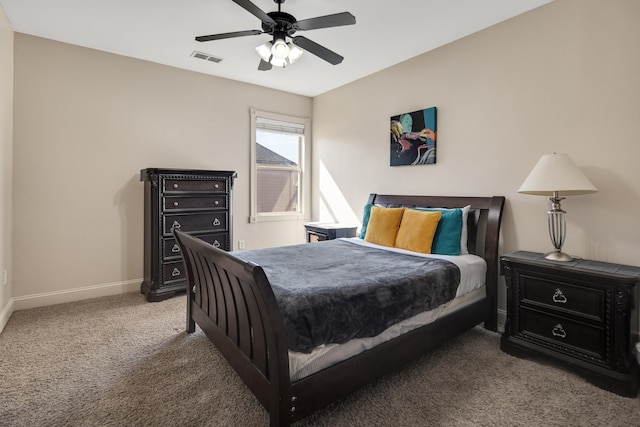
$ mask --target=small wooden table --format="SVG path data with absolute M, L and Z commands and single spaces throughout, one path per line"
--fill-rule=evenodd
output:
M 345 237 L 355 237 L 357 226 L 346 226 L 341 224 L 335 223 L 308 222 L 304 224 L 306 233 L 306 242 L 315 242 Z
M 521 357 L 540 356 L 557 361 L 577 371 L 597 386 L 621 395 L 631 397 L 637 396 L 639 384 L 639 366 L 633 352 L 637 339 L 632 332 L 632 326 L 639 324 L 635 308 L 637 287 L 640 282 L 640 267 L 631 266 L 579 259 L 568 262 L 548 261 L 539 253 L 519 251 L 501 257 L 507 288 L 507 319 L 501 341 L 502 351 Z

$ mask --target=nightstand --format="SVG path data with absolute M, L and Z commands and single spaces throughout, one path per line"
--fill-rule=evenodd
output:
M 638 313 L 636 309 L 637 289 L 640 278 L 640 267 L 585 260 L 575 260 L 568 262 L 549 261 L 540 253 L 519 251 L 502 257 L 501 262 L 507 284 L 507 317 L 501 341 L 501 349 L 510 354 L 521 357 L 540 356 L 557 361 L 574 370 L 599 387 L 624 396 L 635 397 L 638 392 L 639 372 L 638 363 L 633 354 L 633 349 L 637 340 L 632 334 L 632 326 L 638 326 Z
M 344 237 L 356 237 L 356 226 L 347 226 L 335 223 L 329 223 L 311 222 L 304 224 L 305 228 L 307 242 L 315 242 L 334 239 Z

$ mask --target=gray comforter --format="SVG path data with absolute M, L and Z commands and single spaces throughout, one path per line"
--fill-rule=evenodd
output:
M 262 266 L 271 284 L 284 319 L 289 348 L 295 351 L 307 353 L 321 344 L 342 343 L 354 338 L 369 337 L 377 335 L 393 324 L 406 319 L 420 312 L 432 309 L 454 298 L 460 279 L 460 271 L 456 265 L 447 261 L 402 254 L 365 246 L 338 239 L 316 243 L 246 251 L 235 251 L 234 255 Z

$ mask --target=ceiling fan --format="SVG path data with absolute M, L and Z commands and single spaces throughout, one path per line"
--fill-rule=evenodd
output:
M 216 34 L 196 37 L 195 40 L 201 42 L 254 35 L 269 34 L 273 36 L 273 40 L 255 48 L 261 57 L 258 69 L 262 71 L 270 70 L 273 65 L 283 67 L 296 61 L 302 55 L 303 51 L 307 51 L 334 65 L 341 63 L 344 58 L 336 53 L 315 42 L 303 36 L 292 36 L 298 31 L 303 31 L 355 24 L 356 20 L 352 14 L 345 12 L 312 18 L 298 21 L 294 16 L 281 11 L 281 6 L 286 0 L 274 0 L 278 5 L 278 11 L 266 13 L 249 0 L 232 0 L 262 21 L 262 30 L 251 30 Z M 287 42 L 287 37 L 291 38 L 291 42 Z

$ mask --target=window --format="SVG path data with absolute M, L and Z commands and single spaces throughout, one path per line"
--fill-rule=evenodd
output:
M 303 219 L 305 211 L 304 206 L 307 181 L 305 174 L 306 156 L 308 152 L 306 146 L 309 124 L 307 119 L 251 110 L 252 137 L 251 158 L 252 167 L 251 190 L 251 213 L 250 222 L 255 222 L 273 220 L 296 220 Z

